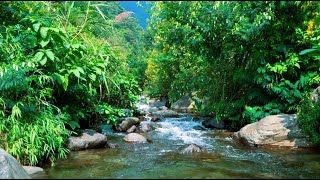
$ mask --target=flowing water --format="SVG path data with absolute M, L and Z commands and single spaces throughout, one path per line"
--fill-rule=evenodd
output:
M 57 161 L 55 167 L 45 166 L 44 168 L 46 175 L 41 175 L 35 176 L 32 178 L 91 178 L 134 179 L 138 178 L 147 179 L 193 178 L 201 179 L 228 178 L 264 178 L 268 179 L 275 178 L 320 178 L 320 153 L 315 150 L 287 149 L 272 149 L 250 148 L 242 146 L 229 137 L 233 133 L 213 130 L 196 130 L 192 128 L 201 123 L 193 121 L 191 117 L 183 117 L 181 118 L 171 118 L 163 119 L 159 122 L 141 122 L 144 123 L 150 123 L 155 129 L 152 131 L 141 134 L 153 142 L 144 144 L 123 142 L 123 138 L 127 133 L 111 133 L 108 130 L 108 142 L 115 143 L 118 147 L 111 149 L 106 148 L 72 152 L 69 155 L 67 159 Z M 192 143 L 196 144 L 208 150 L 209 153 L 202 153 L 195 155 L 183 155 L 179 153 L 183 148 Z

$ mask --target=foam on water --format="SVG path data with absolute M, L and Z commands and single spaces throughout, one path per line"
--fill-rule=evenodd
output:
M 205 139 L 207 139 L 203 137 L 203 131 L 192 129 L 196 126 L 201 124 L 199 122 L 191 121 L 190 117 L 185 117 L 181 118 L 169 118 L 157 123 L 159 127 L 154 131 L 158 132 L 160 136 L 163 136 L 171 140 L 178 141 L 177 143 L 181 142 L 184 144 L 196 144 L 202 146 L 210 146 L 210 145 L 206 143 Z

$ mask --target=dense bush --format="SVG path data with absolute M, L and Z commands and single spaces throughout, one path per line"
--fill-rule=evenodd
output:
M 149 29 L 153 36 L 154 50 L 150 52 L 147 71 L 147 91 L 154 96 L 168 96 L 171 102 L 187 94 L 193 97 L 199 110 L 207 114 L 214 114 L 217 119 L 229 121 L 236 130 L 249 122 L 255 122 L 268 115 L 282 113 L 296 113 L 304 93 L 316 87 L 319 83 L 318 62 L 307 56 L 302 56 L 298 53 L 310 47 L 309 43 L 311 32 L 315 31 L 314 24 L 310 25 L 309 18 L 314 15 L 305 7 L 310 3 L 305 2 L 301 3 L 294 1 L 241 2 L 214 1 L 210 2 L 155 2 L 153 6 Z
M 77 2 L 24 2 L 1 2 L 0 7 L 3 13 L 4 21 L 0 28 L 0 98 L 1 106 L 0 131 L 0 147 L 5 149 L 24 164 L 35 165 L 43 160 L 50 160 L 53 164 L 55 159 L 65 157 L 68 151 L 64 146 L 64 142 L 75 129 L 87 127 L 100 121 L 114 124 L 118 123 L 119 117 L 124 116 L 123 108 L 132 108 L 141 90 L 135 77 L 129 70 L 129 57 L 135 48 L 131 45 L 124 32 L 130 31 L 134 32 L 132 39 L 141 39 L 138 28 L 132 28 L 139 26 L 136 21 L 132 21 L 130 26 L 126 26 L 126 21 L 116 27 L 114 17 L 123 10 L 118 2 Z M 118 38 L 120 44 L 116 47 L 112 45 L 112 39 Z M 104 14 L 109 9 L 115 10 L 114 14 Z

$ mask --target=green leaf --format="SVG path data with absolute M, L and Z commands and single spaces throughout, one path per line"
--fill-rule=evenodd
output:
M 42 38 L 46 38 L 47 36 L 48 28 L 46 27 L 41 27 L 40 32 Z
M 57 28 L 48 28 L 51 30 L 57 33 L 59 32 L 59 29 Z
M 92 81 L 95 81 L 96 79 L 96 75 L 94 74 L 90 74 L 89 77 Z
M 95 69 L 97 74 L 101 75 L 102 73 L 101 69 L 96 67 L 93 68 Z
M 319 51 L 319 49 L 307 49 L 302 51 L 298 54 L 300 55 L 304 55 L 312 52 Z
M 42 48 L 46 46 L 50 41 L 50 38 L 48 38 L 41 40 L 42 41 L 38 44 L 40 44 Z
M 37 62 L 41 60 L 43 57 L 44 53 L 42 52 L 37 52 L 34 57 L 35 58 L 35 62 L 36 60 Z
M 78 70 L 83 74 L 85 74 L 83 69 L 81 67 L 77 67 Z
M 52 51 L 48 50 L 45 51 L 45 52 L 48 58 L 52 60 L 53 62 L 54 60 L 54 55 Z
M 79 128 L 80 128 L 80 126 L 78 122 L 74 121 L 69 121 L 67 122 L 68 124 L 71 128 L 73 131 L 76 127 Z
M 68 74 L 65 74 L 63 80 L 63 87 L 66 92 L 68 85 Z
M 76 77 L 80 78 L 80 73 L 78 69 L 73 69 L 72 72 Z
M 47 57 L 44 57 L 40 62 L 41 65 L 44 65 L 47 61 Z
M 32 25 L 34 30 L 34 31 L 38 32 L 38 31 L 40 27 L 41 23 L 36 23 Z

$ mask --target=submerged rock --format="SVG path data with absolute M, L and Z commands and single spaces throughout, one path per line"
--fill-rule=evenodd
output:
M 0 149 L 0 179 L 31 179 L 30 175 L 28 173 L 18 161 L 12 156 L 4 150 L 2 149 Z
M 137 133 L 130 133 L 126 135 L 123 139 L 127 142 L 134 142 L 143 143 L 147 143 L 147 139 L 143 136 Z
M 205 150 L 199 146 L 195 144 L 192 144 L 188 146 L 181 151 L 180 154 L 191 154 L 195 153 L 206 152 L 206 150 Z
M 239 139 L 246 144 L 250 146 L 255 146 L 270 145 L 274 146 L 297 147 L 312 147 L 313 145 L 307 141 L 307 136 L 301 132 L 302 131 L 298 128 L 297 121 L 297 116 L 294 114 L 281 114 L 277 115 L 271 115 L 264 118 L 257 122 L 249 124 L 240 129 L 241 130 L 234 134 L 234 138 Z
M 106 147 L 107 141 L 107 136 L 104 134 L 99 133 L 91 129 L 87 129 L 80 131 L 79 135 L 81 136 L 75 137 L 73 136 L 69 138 L 67 145 L 68 149 L 73 150 L 71 151 L 78 150 L 88 149 L 97 148 Z

